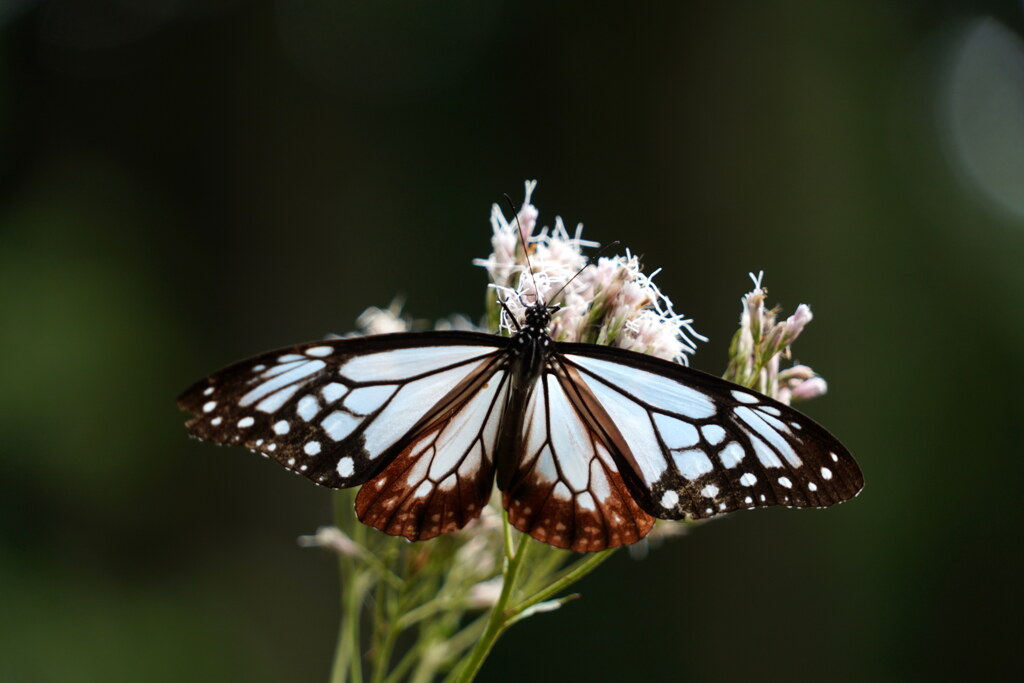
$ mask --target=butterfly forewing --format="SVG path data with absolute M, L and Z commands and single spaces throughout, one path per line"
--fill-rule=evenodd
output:
M 268 456 L 317 483 L 337 489 L 360 484 L 382 470 L 429 421 L 448 405 L 444 402 L 469 377 L 493 374 L 505 362 L 507 341 L 497 336 L 469 333 L 435 332 L 402 334 L 316 342 L 271 352 L 231 366 L 190 387 L 178 400 L 180 407 L 194 414 L 187 425 L 194 436 L 219 443 L 243 445 Z
M 631 465 L 633 478 L 625 476 L 639 504 L 650 514 L 666 519 L 705 518 L 735 510 L 772 505 L 800 507 L 830 505 L 854 497 L 864 485 L 861 472 L 850 454 L 833 436 L 810 419 L 790 407 L 717 378 L 675 364 L 606 347 L 560 344 L 563 360 L 596 399 L 625 442 L 624 460 Z

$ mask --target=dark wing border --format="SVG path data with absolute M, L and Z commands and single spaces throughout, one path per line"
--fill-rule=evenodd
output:
M 464 331 L 417 331 L 353 337 L 332 338 L 307 342 L 285 347 L 270 349 L 245 359 L 225 366 L 203 379 L 196 382 L 177 397 L 177 404 L 183 411 L 199 413 L 206 398 L 201 394 L 210 384 L 210 380 L 215 377 L 229 378 L 229 371 L 236 371 L 240 374 L 254 364 L 265 362 L 280 354 L 302 354 L 306 349 L 322 346 L 330 346 L 347 357 L 383 351 L 426 346 L 450 346 L 469 345 L 490 346 L 497 350 L 510 348 L 511 342 L 509 338 L 482 332 Z

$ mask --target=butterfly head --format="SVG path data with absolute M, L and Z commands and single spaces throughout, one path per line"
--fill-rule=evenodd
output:
M 528 307 L 525 312 L 525 327 L 540 332 L 545 331 L 550 323 L 552 314 L 559 310 L 559 306 L 550 306 L 539 302 Z

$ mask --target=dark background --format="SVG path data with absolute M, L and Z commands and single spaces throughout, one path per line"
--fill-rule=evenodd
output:
M 405 292 L 409 312 L 423 318 L 482 313 L 486 278 L 469 260 L 488 254 L 490 204 L 535 177 L 542 225 L 558 214 L 598 241 L 620 240 L 661 272 L 657 281 L 710 340 L 693 365 L 719 374 L 750 272 L 765 269 L 771 304 L 811 303 L 816 317 L 796 352 L 829 380 L 831 393 L 805 408 L 844 440 L 862 463 L 868 485 L 858 500 L 827 511 L 764 510 L 708 524 L 636 561 L 623 552 L 581 585 L 585 599 L 516 627 L 494 652 L 482 680 L 875 681 L 1005 679 L 1020 665 L 1021 346 L 1024 341 L 1024 21 L 1020 2 L 894 2 L 883 0 L 682 3 L 647 11 L 585 3 L 176 0 L 0 0 L 0 680 L 9 681 L 326 680 L 337 620 L 335 565 L 326 554 L 296 547 L 295 538 L 330 520 L 329 494 L 240 449 L 219 449 L 187 439 L 173 399 L 186 385 L 221 366 L 262 350 L 352 329 L 359 312 Z

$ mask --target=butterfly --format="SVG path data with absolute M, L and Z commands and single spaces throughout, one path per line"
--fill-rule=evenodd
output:
M 193 385 L 178 398 L 179 407 L 193 415 L 186 425 L 195 437 L 219 443 L 241 445 L 263 454 L 320 485 L 337 489 L 362 485 L 354 502 L 359 520 L 386 533 L 420 541 L 458 530 L 480 515 L 497 483 L 512 526 L 542 542 L 583 553 L 639 542 L 652 528 L 656 519 L 705 519 L 737 510 L 766 506 L 825 507 L 854 497 L 863 486 L 863 475 L 849 451 L 823 427 L 789 406 L 728 381 L 658 358 L 609 346 L 554 341 L 547 332 L 557 307 L 539 301 L 529 306 L 510 337 L 467 331 L 411 332 L 313 342 L 266 353 L 228 367 Z

